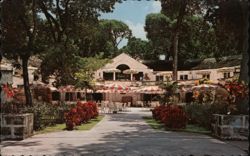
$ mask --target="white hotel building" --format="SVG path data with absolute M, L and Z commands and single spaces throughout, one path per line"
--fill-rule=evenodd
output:
M 142 83 L 140 82 L 152 83 L 154 82 L 171 80 L 172 76 L 172 61 L 164 61 L 160 60 L 156 61 L 142 61 L 136 60 L 124 53 L 123 53 L 112 59 L 111 63 L 106 64 L 106 65 L 95 72 L 95 80 L 99 82 L 109 83 L 119 82 L 126 83 L 130 84 L 135 82 Z M 215 83 L 219 82 L 217 81 L 228 79 L 239 75 L 240 69 L 241 56 L 232 56 L 230 57 L 225 57 L 218 60 L 214 58 L 192 60 L 188 60 L 184 62 L 179 62 L 178 67 L 178 82 L 193 82 L 200 79 L 205 78 Z

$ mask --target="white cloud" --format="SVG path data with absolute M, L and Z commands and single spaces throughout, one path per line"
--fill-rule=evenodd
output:
M 132 32 L 133 36 L 138 37 L 136 38 L 140 38 L 144 40 L 147 40 L 146 36 L 146 32 L 144 30 L 144 24 L 142 23 L 134 23 L 131 21 L 127 20 L 124 22 L 128 25 Z
M 153 1 L 152 4 L 150 11 L 150 12 L 155 13 L 159 13 L 161 10 L 161 5 L 160 1 Z

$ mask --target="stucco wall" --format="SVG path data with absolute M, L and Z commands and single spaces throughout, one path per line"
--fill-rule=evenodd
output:
M 217 82 L 219 78 L 220 79 L 224 78 L 224 72 L 228 72 L 230 73 L 230 77 L 233 77 L 234 75 L 235 68 L 237 68 L 237 66 L 233 67 L 224 68 L 212 69 L 196 70 L 180 71 L 178 71 L 178 80 L 180 80 L 180 75 L 188 75 L 188 80 L 191 80 L 202 79 L 202 73 L 209 73 L 210 75 L 210 80 L 214 82 Z M 165 72 L 154 72 L 156 73 L 155 76 L 158 75 L 160 75 L 167 72 L 167 71 L 163 71 Z M 166 81 L 166 77 L 164 75 L 164 81 Z M 168 71 L 168 74 L 170 72 L 172 71 Z M 223 71 L 224 70 L 226 71 Z
M 14 72 L 11 70 L 4 70 L 2 71 L 1 69 L 2 77 L 0 83 L 3 84 L 7 84 L 5 83 L 12 84 L 13 82 L 12 76 L 13 78 L 12 74 L 13 75 L 12 73 Z
M 148 68 L 147 66 L 136 60 L 125 54 L 122 54 L 114 58 L 112 63 L 107 64 L 102 68 L 96 71 L 94 76 L 96 80 L 97 79 L 102 79 L 103 77 L 103 72 L 108 69 L 116 69 L 118 65 L 125 64 L 131 68 L 129 69 L 134 69 L 137 71 L 145 73 L 143 74 L 147 73 L 147 74 L 150 79 L 149 81 L 156 81 L 156 76 L 158 75 L 162 75 L 164 79 L 162 80 L 166 81 L 167 80 L 166 75 L 167 73 L 168 75 L 172 73 L 172 71 L 152 71 L 154 70 Z M 210 80 L 216 83 L 218 82 L 218 79 L 220 79 L 224 78 L 224 72 L 230 72 L 230 77 L 233 77 L 235 69 L 239 67 L 237 66 L 233 66 L 235 67 L 227 67 L 215 69 L 192 70 L 184 71 L 178 71 L 178 80 L 180 80 L 180 75 L 188 75 L 188 80 L 196 80 L 201 79 L 203 78 L 203 74 L 207 73 L 210 77 Z

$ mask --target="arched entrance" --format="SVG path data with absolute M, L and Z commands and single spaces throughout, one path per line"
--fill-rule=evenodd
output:
M 125 74 L 124 71 L 129 69 L 131 68 L 127 65 L 125 64 L 121 64 L 119 65 L 115 68 L 121 71 L 118 73 L 116 73 L 116 80 L 130 80 L 130 75 L 129 74 Z

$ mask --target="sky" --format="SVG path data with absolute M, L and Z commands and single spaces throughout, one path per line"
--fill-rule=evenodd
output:
M 115 4 L 115 8 L 113 12 L 109 13 L 101 14 L 100 20 L 101 19 L 114 19 L 122 21 L 127 24 L 132 31 L 133 36 L 140 38 L 144 40 L 147 40 L 146 36 L 146 32 L 144 31 L 145 19 L 147 14 L 152 13 L 159 13 L 161 9 L 161 5 L 159 1 L 149 0 L 151 1 L 144 0 L 140 1 L 134 0 L 128 0 L 121 3 L 119 3 Z M 118 47 L 120 48 L 127 44 L 127 41 L 123 40 L 119 45 Z

